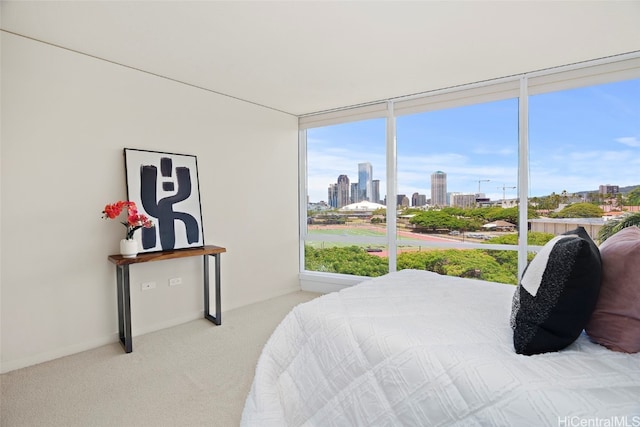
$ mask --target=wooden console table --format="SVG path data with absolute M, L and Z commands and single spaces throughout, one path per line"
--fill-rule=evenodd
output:
M 129 265 L 133 264 L 196 256 L 203 256 L 204 270 L 204 317 L 217 325 L 221 325 L 220 280 L 220 254 L 226 252 L 226 248 L 215 246 L 205 246 L 196 248 L 188 248 L 169 251 L 146 253 L 139 254 L 133 258 L 125 258 L 121 255 L 109 255 L 108 260 L 116 265 L 119 338 L 127 354 L 132 352 L 131 317 Z M 209 271 L 208 256 L 213 256 L 215 260 L 215 316 L 210 315 L 209 290 Z

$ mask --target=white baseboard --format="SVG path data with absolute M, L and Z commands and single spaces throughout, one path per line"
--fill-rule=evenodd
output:
M 31 366 L 74 354 L 89 350 L 119 341 L 119 335 L 116 331 L 116 333 L 103 337 L 97 339 L 60 348 L 23 358 L 2 363 L 0 367 L 0 374 L 1 374 Z
M 119 341 L 119 333 L 115 332 L 106 336 L 92 340 L 56 349 L 20 359 L 0 363 L 0 374 L 1 374 L 57 359 L 63 357 L 90 350 Z M 132 338 L 138 336 L 175 326 L 199 319 L 204 318 L 204 311 L 199 311 L 141 328 L 132 329 Z
M 371 279 L 368 277 L 330 273 L 310 272 L 306 271 L 299 274 L 301 290 L 320 293 L 326 293 L 335 292 L 355 285 L 365 280 Z

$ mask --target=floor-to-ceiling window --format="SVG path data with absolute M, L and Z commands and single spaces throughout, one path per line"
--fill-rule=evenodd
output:
M 640 194 L 640 115 L 640 57 L 636 55 L 617 61 L 602 61 L 540 72 L 388 101 L 387 105 L 367 107 L 376 113 L 365 119 L 349 113 L 332 113 L 328 124 L 317 118 L 301 120 L 301 178 L 305 203 L 301 204 L 301 246 L 304 258 L 304 271 L 331 272 L 370 276 L 405 268 L 420 268 L 447 274 L 517 284 L 518 276 L 539 247 L 555 235 L 581 225 L 595 237 L 602 221 L 636 210 L 634 194 Z M 347 177 L 350 201 L 374 202 L 367 177 L 378 182 L 379 205 L 350 212 L 344 210 Z
M 556 233 L 575 226 L 583 226 L 595 241 L 599 230 L 605 222 L 628 212 L 640 210 L 639 203 L 630 194 L 640 183 L 640 78 L 616 82 L 593 85 L 532 95 L 529 99 L 530 163 L 530 178 L 529 199 L 539 215 L 532 223 L 532 229 Z
M 406 202 L 399 211 L 397 226 L 397 269 L 419 268 L 446 274 L 517 284 L 517 255 L 516 251 L 480 249 L 491 244 L 516 244 L 518 224 L 518 98 L 500 100 L 399 116 L 396 123 L 398 199 L 403 198 Z
M 386 248 L 386 123 L 384 118 L 375 118 L 307 129 L 306 134 L 306 173 L 307 181 L 306 194 L 307 204 L 306 223 L 302 231 L 306 234 L 304 264 L 306 270 L 367 276 L 376 276 L 389 272 L 385 256 Z

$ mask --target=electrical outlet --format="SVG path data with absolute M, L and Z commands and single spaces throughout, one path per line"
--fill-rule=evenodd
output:
M 182 284 L 182 278 L 178 277 L 179 278 L 173 278 L 169 279 L 169 286 L 174 286 Z
M 143 282 L 145 283 L 141 283 L 141 290 L 146 290 L 155 289 L 156 287 L 156 283 L 154 282 Z

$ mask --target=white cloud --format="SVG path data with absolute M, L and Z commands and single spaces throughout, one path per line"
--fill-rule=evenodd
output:
M 626 137 L 615 140 L 624 145 L 587 146 L 568 145 L 563 143 L 549 144 L 547 150 L 533 148 L 533 157 L 529 166 L 530 196 L 540 196 L 565 190 L 571 193 L 579 191 L 596 191 L 599 185 L 610 184 L 623 186 L 640 184 L 640 177 L 637 172 L 640 161 L 640 153 L 633 148 L 640 147 L 640 139 L 633 137 Z M 448 152 L 431 155 L 399 155 L 397 160 L 398 174 L 398 193 L 411 196 L 415 191 L 430 198 L 430 175 L 439 169 L 447 174 L 448 191 L 468 193 L 478 191 L 478 180 L 491 180 L 480 183 L 481 191 L 495 199 L 502 198 L 502 186 L 506 186 L 505 196 L 514 198 L 517 191 L 509 188 L 518 184 L 517 160 L 506 161 L 502 156 L 491 157 L 490 163 L 485 163 L 487 158 L 477 159 L 471 152 L 463 153 Z M 352 182 L 357 182 L 357 164 L 367 161 L 373 164 L 374 179 L 380 179 L 380 194 L 383 199 L 386 193 L 385 154 L 382 149 L 370 152 L 336 147 L 317 147 L 309 153 L 309 194 L 312 201 L 327 199 L 327 188 L 330 183 L 335 183 L 339 174 L 347 174 Z
M 616 142 L 626 145 L 630 147 L 640 147 L 640 140 L 636 137 L 619 137 L 621 138 L 616 138 Z
M 497 148 L 487 147 L 478 147 L 473 150 L 473 154 L 482 155 L 510 156 L 517 152 L 515 149 L 508 147 Z

